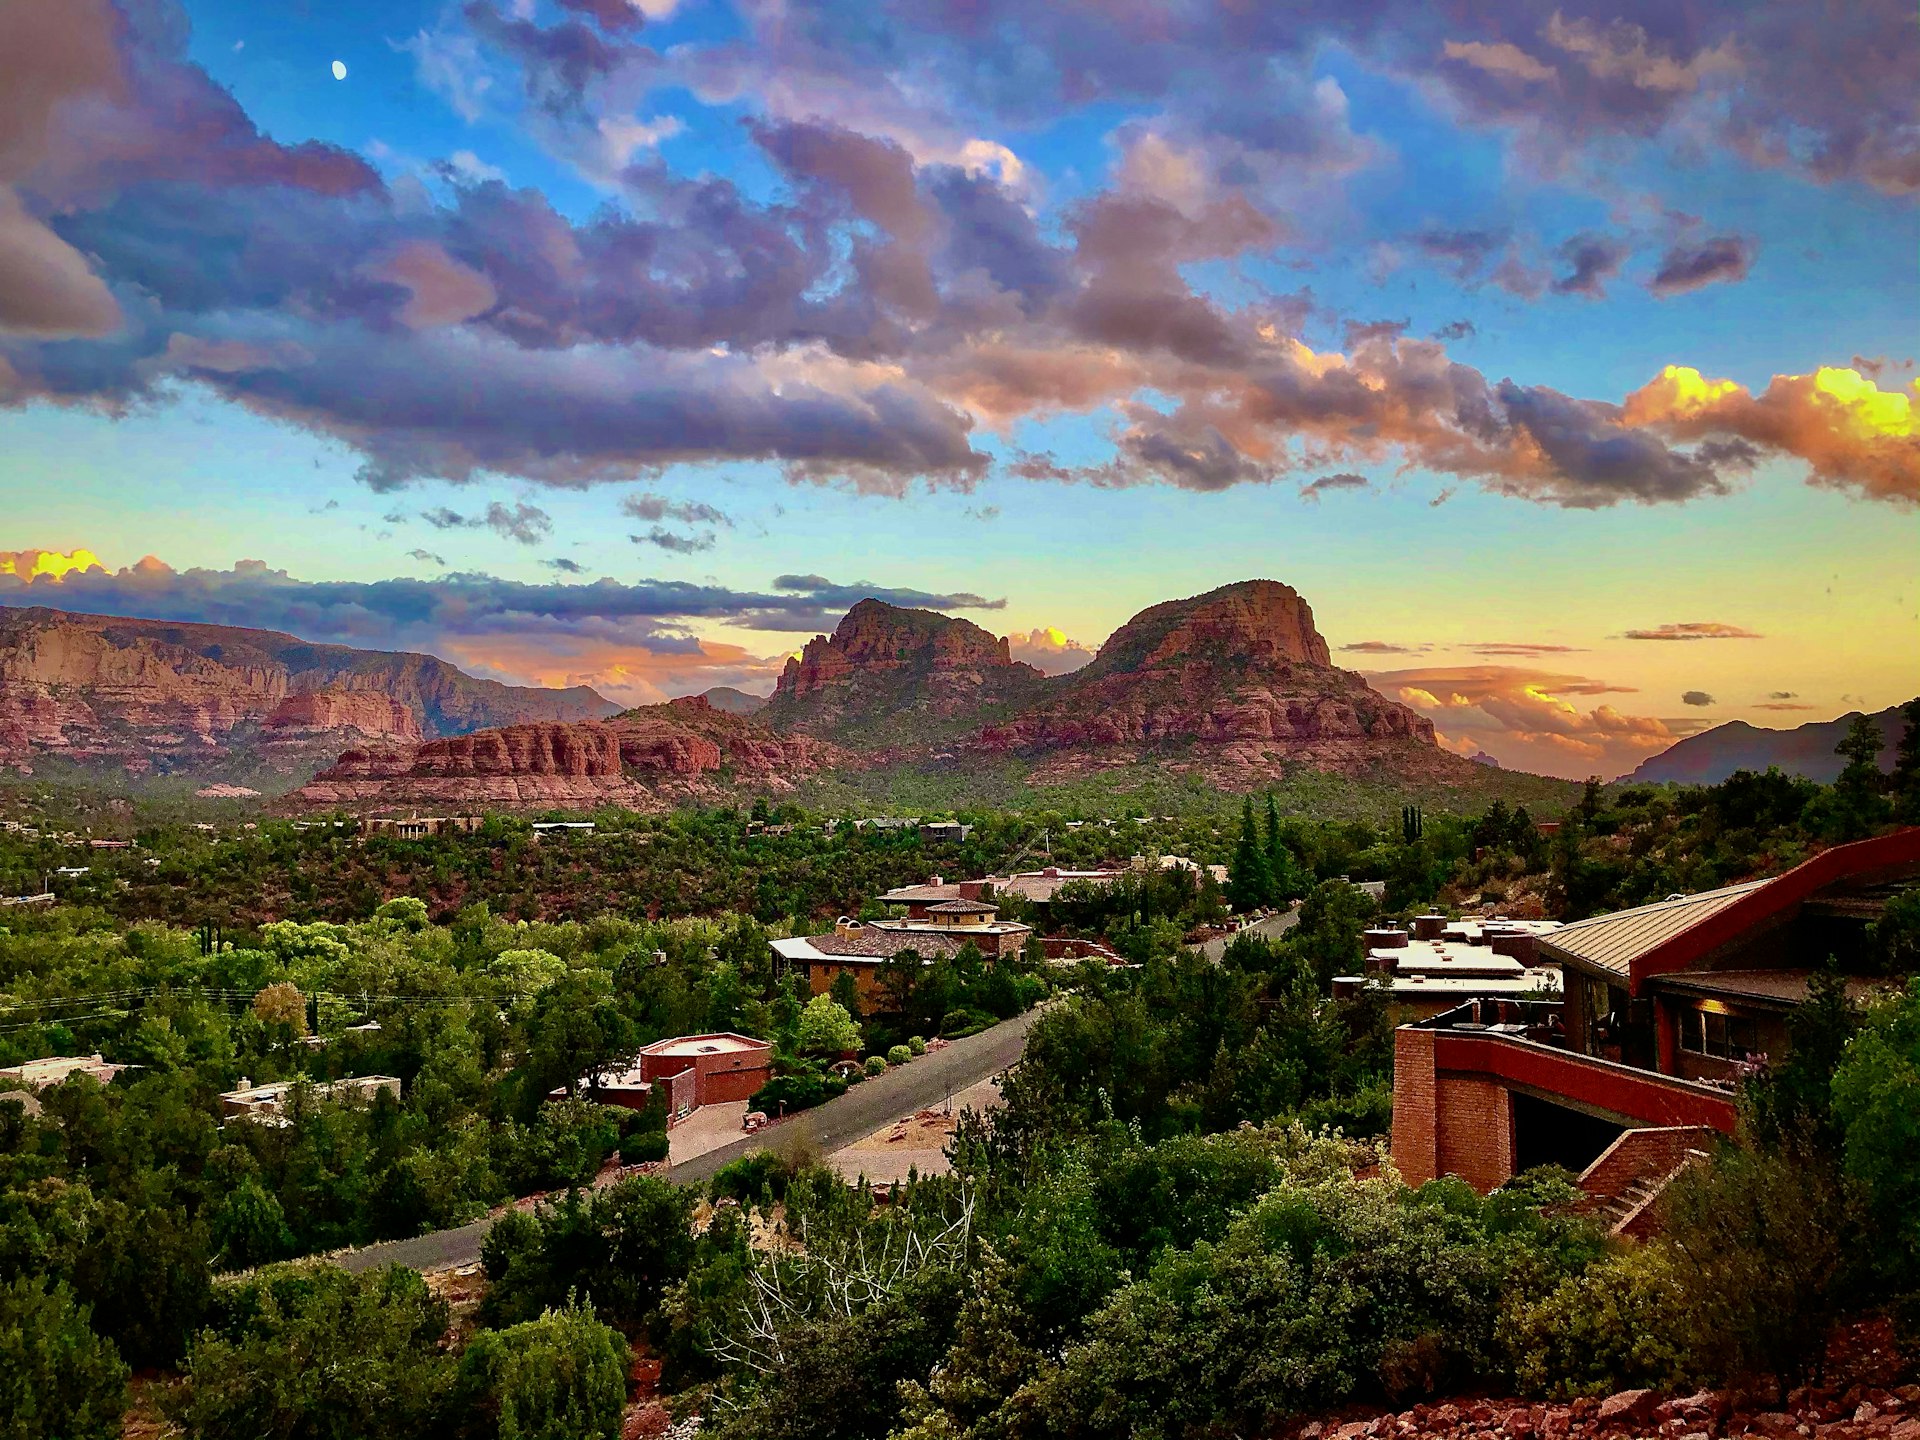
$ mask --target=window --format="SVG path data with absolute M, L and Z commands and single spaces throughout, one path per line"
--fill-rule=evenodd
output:
M 1757 1052 L 1756 1029 L 1753 1018 L 1719 1012 L 1695 1009 L 1684 1013 L 1681 1022 L 1680 1045 L 1683 1051 L 1742 1062 Z

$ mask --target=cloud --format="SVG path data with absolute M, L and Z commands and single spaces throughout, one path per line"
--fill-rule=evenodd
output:
M 1760 639 L 1765 637 L 1742 627 L 1724 622 L 1680 622 L 1663 624 L 1653 628 L 1627 630 L 1622 638 L 1645 641 L 1672 641 L 1737 640 Z
M 1444 324 L 1434 331 L 1432 338 L 1441 341 L 1451 341 L 1471 338 L 1478 333 L 1477 328 L 1471 320 L 1462 318 Z
M 1571 238 L 1559 247 L 1558 255 L 1568 269 L 1550 287 L 1555 294 L 1576 294 L 1596 299 L 1604 296 L 1606 282 L 1614 276 L 1629 254 L 1629 247 L 1618 238 L 1594 233 L 1585 233 Z
M 1774 701 L 1780 701 L 1793 700 L 1799 698 L 1795 692 L 1777 691 L 1770 692 L 1767 698 Z
M 1079 669 L 1094 658 L 1094 650 L 1068 637 L 1059 629 L 1048 626 L 1008 636 L 1009 651 L 1011 658 L 1031 665 L 1050 676 L 1062 675 Z
M 1632 688 L 1585 676 L 1498 665 L 1417 668 L 1369 674 L 1374 687 L 1427 715 L 1456 752 L 1484 749 L 1509 767 L 1577 778 L 1597 773 L 1607 777 L 1628 771 L 1649 755 L 1664 749 L 1689 730 L 1679 722 L 1624 712 L 1605 702 L 1584 709 L 1568 698 L 1630 692 Z
M 656 525 L 645 534 L 634 534 L 629 537 L 633 543 L 650 545 L 677 554 L 693 554 L 713 549 L 717 541 L 713 534 L 681 534 Z
M 1757 703 L 1753 708 L 1763 711 L 1776 712 L 1807 712 L 1818 708 L 1810 704 L 1787 702 L 1770 702 Z
M 1681 699 L 1683 704 L 1693 707 L 1708 707 L 1716 703 L 1713 696 L 1707 692 L 1696 690 L 1689 690 L 1682 693 Z
M 133 566 L 109 571 L 89 552 L 0 552 L 0 605 L 43 605 L 86 613 L 276 629 L 310 640 L 374 648 L 426 650 L 452 660 L 456 653 L 585 654 L 588 650 L 683 654 L 700 648 L 688 627 L 710 625 L 810 633 L 831 628 L 855 601 L 871 596 L 902 605 L 945 611 L 1003 608 L 1006 602 L 969 594 L 942 594 L 862 583 L 841 584 L 822 576 L 783 576 L 763 592 L 666 580 L 529 583 L 475 572 L 362 581 L 304 581 L 257 560 L 243 560 L 228 569 L 174 569 L 151 555 Z
M 1752 263 L 1754 248 L 1752 242 L 1738 235 L 1719 235 L 1699 240 L 1683 240 L 1673 245 L 1664 255 L 1648 286 L 1656 295 L 1665 296 L 1683 293 L 1716 283 L 1741 281 L 1745 278 Z
M 656 493 L 648 492 L 624 496 L 619 503 L 620 512 L 630 517 L 649 522 L 665 520 L 686 524 L 731 527 L 734 521 L 723 512 L 703 502 L 671 500 Z
M 1303 499 L 1317 501 L 1321 495 L 1334 491 L 1369 489 L 1371 483 L 1365 476 L 1352 472 L 1341 472 L 1322 476 L 1303 486 L 1300 493 Z
M 1557 644 L 1526 642 L 1486 642 L 1473 644 L 1467 647 L 1474 653 L 1490 657 L 1535 657 L 1554 654 L 1578 653 L 1583 648 Z
M 526 545 L 539 544 L 551 535 L 553 527 L 551 516 L 539 507 L 526 502 L 517 503 L 510 508 L 502 502 L 491 502 L 484 513 L 464 514 L 445 507 L 437 507 L 421 512 L 419 517 L 438 530 L 489 528 L 502 538 L 513 540 Z M 397 514 L 388 517 L 390 523 L 402 518 Z
M 122 324 L 120 308 L 108 288 L 91 269 L 86 258 L 39 219 L 28 212 L 15 192 L 0 184 L 0 333 L 47 339 L 96 338 L 112 335 Z
M 1710 379 L 1690 367 L 1670 366 L 1628 398 L 1623 412 L 1631 424 L 1679 437 L 1730 440 L 1794 456 L 1806 462 L 1812 482 L 1906 505 L 1920 504 L 1920 431 L 1915 422 L 1915 401 L 1920 398 L 1920 384 L 1883 391 L 1875 381 L 1849 368 L 1825 367 L 1807 375 L 1776 375 L 1758 396 L 1733 380 Z
M 1339 649 L 1344 652 L 1367 654 L 1412 654 L 1424 652 L 1432 648 L 1429 644 L 1409 645 L 1379 640 L 1367 640 L 1340 645 Z
M 444 557 L 421 548 L 417 548 L 408 552 L 409 557 L 424 563 L 430 563 L 443 568 L 446 566 L 447 562 Z
M 565 557 L 556 557 L 541 561 L 543 566 L 561 573 L 576 576 L 585 573 L 585 568 L 577 562 Z

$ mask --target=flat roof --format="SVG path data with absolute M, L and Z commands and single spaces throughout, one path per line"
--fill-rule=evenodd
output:
M 693 1036 L 677 1037 L 656 1042 L 643 1048 L 640 1053 L 645 1055 L 667 1057 L 689 1057 L 705 1054 L 742 1052 L 768 1048 L 768 1042 L 728 1032 Z
M 1334 984 L 1366 985 L 1369 980 L 1392 996 L 1416 997 L 1421 996 L 1522 996 L 1530 994 L 1562 993 L 1562 975 L 1557 969 L 1538 969 L 1511 976 L 1442 975 L 1348 976 L 1335 977 Z

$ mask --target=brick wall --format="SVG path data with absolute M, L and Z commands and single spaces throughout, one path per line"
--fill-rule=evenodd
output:
M 1394 1098 L 1392 1112 L 1391 1155 L 1404 1180 L 1411 1185 L 1422 1184 L 1438 1175 L 1436 1149 L 1434 1045 L 1435 1031 L 1402 1028 L 1395 1030 Z
M 1514 1121 L 1510 1091 L 1493 1080 L 1441 1074 L 1435 1081 L 1435 1146 L 1437 1174 L 1456 1175 L 1483 1193 L 1498 1187 L 1514 1175 Z
M 1690 1149 L 1710 1150 L 1718 1136 L 1716 1131 L 1707 1127 L 1690 1126 L 1636 1129 L 1627 1131 L 1580 1176 L 1580 1189 L 1598 1200 L 1620 1195 L 1633 1183 L 1660 1180 L 1679 1168 Z

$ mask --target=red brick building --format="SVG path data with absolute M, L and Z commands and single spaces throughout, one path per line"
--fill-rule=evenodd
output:
M 1874 974 L 1865 930 L 1892 896 L 1920 885 L 1920 829 L 1908 829 L 1824 852 L 1783 875 L 1580 921 L 1535 937 L 1539 959 L 1562 966 L 1563 1004 L 1482 999 L 1397 1030 L 1392 1155 L 1410 1184 L 1452 1173 L 1487 1191 L 1534 1164 L 1557 1163 L 1579 1172 L 1593 1164 L 1627 1132 L 1648 1129 L 1733 1130 L 1738 1082 L 1750 1066 L 1786 1052 L 1791 1011 L 1807 1000 L 1812 975 L 1831 960 L 1850 995 L 1860 999 L 1892 982 Z
M 581 1078 L 581 1093 L 597 1103 L 640 1109 L 649 1104 L 656 1089 L 665 1089 L 669 1116 L 678 1118 L 700 1106 L 747 1100 L 770 1080 L 771 1043 L 728 1032 L 670 1038 L 647 1046 L 636 1055 L 634 1065 L 626 1070 L 601 1072 Z

